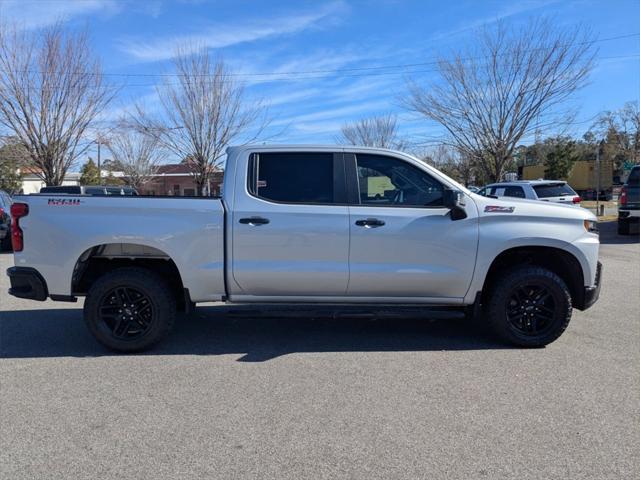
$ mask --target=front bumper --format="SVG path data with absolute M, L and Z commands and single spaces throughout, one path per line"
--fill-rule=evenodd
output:
M 29 267 L 12 267 L 7 270 L 11 286 L 8 293 L 16 297 L 41 301 L 47 300 L 48 292 L 46 283 L 44 279 L 36 269 Z
M 621 220 L 631 222 L 636 222 L 640 221 L 640 209 L 620 209 L 618 212 L 618 219 Z
M 581 305 L 575 306 L 580 310 L 585 310 L 591 307 L 598 299 L 600 294 L 602 277 L 602 270 L 603 268 L 601 262 L 598 261 L 595 281 L 595 285 L 591 287 L 584 287 L 584 297 Z

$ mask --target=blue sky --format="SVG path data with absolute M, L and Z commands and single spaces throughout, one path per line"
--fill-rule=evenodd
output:
M 0 17 L 21 23 L 26 28 L 37 29 L 60 18 L 72 28 L 87 28 L 107 73 L 129 75 L 109 77 L 115 82 L 123 84 L 120 96 L 105 115 L 111 118 L 141 98 L 151 109 L 157 100 L 153 83 L 160 80 L 152 74 L 171 73 L 171 55 L 180 43 L 203 44 L 222 57 L 246 83 L 248 97 L 263 99 L 270 106 L 271 132 L 281 132 L 276 141 L 283 143 L 332 143 L 343 122 L 392 111 L 398 113 L 404 135 L 414 142 L 441 134 L 439 128 L 403 110 L 399 100 L 406 91 L 407 77 L 426 84 L 436 75 L 432 64 L 401 68 L 367 68 L 432 62 L 435 57 L 473 42 L 474 31 L 482 25 L 500 20 L 517 24 L 533 16 L 550 16 L 561 26 L 581 23 L 591 28 L 600 39 L 640 32 L 640 0 L 492 1 L 412 1 L 390 0 L 368 1 L 331 0 L 327 1 L 157 0 L 0 0 Z M 575 131 L 581 133 L 590 125 L 590 119 L 600 111 L 620 108 L 625 101 L 640 99 L 640 56 L 627 57 L 640 54 L 640 35 L 629 38 L 599 42 L 598 62 L 588 87 L 580 92 L 574 103 L 580 107 Z M 290 75 L 285 72 L 311 72 L 315 73 Z

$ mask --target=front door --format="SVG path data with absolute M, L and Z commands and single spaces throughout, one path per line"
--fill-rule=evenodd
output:
M 346 293 L 348 278 L 349 224 L 348 208 L 345 204 L 345 185 L 342 155 L 329 152 L 266 152 L 253 154 L 248 163 L 248 185 L 236 185 L 231 223 L 233 230 L 231 251 L 232 259 L 232 274 L 236 289 L 232 287 L 232 297 L 243 295 L 272 297 L 277 296 L 340 296 Z
M 383 298 L 388 297 L 464 298 L 471 281 L 475 264 L 478 236 L 478 219 L 474 205 L 467 206 L 467 219 L 452 220 L 449 209 L 443 206 L 443 184 L 419 166 L 399 158 L 383 155 L 357 154 L 345 156 L 352 195 L 351 202 L 357 204 L 350 207 L 350 228 L 351 234 L 349 295 Z

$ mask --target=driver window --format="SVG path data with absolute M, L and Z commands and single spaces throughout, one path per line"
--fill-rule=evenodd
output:
M 356 156 L 360 199 L 361 205 L 382 206 L 428 207 L 443 207 L 443 187 L 440 183 L 425 172 L 399 159 L 377 155 L 360 154 Z

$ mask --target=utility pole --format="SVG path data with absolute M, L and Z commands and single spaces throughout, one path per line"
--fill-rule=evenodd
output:
M 97 165 L 99 173 L 99 184 L 102 185 L 102 181 L 101 162 L 101 143 L 100 139 L 96 139 L 97 147 Z
M 604 139 L 598 143 L 596 155 L 596 173 L 597 177 L 596 184 L 596 216 L 600 215 L 600 208 L 599 197 L 601 186 L 601 163 L 600 158 L 601 150 L 605 142 Z

